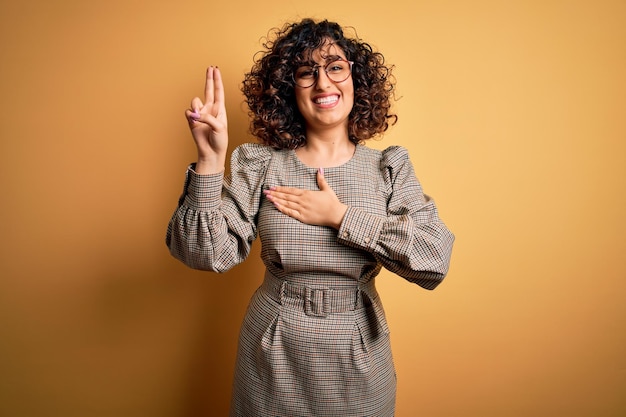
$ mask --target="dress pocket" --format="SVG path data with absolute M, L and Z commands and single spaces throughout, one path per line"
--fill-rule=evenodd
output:
M 390 349 L 389 336 L 389 330 L 382 306 L 379 305 L 378 300 L 374 300 L 371 304 L 363 308 L 354 311 L 355 319 L 355 323 L 352 342 L 353 360 L 357 370 L 362 373 L 366 373 L 370 371 L 373 357 L 379 356 L 382 350 Z
M 258 373 L 261 380 L 266 380 L 268 376 L 272 374 L 272 369 L 276 361 L 276 351 L 281 344 L 280 339 L 280 332 L 279 319 L 280 315 L 276 314 L 273 320 L 266 329 L 262 336 L 256 352 L 256 361 Z

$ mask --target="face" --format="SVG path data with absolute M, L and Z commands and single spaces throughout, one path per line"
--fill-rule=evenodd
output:
M 340 48 L 329 41 L 311 53 L 310 59 L 312 64 L 317 64 L 317 77 L 314 81 L 312 86 L 305 88 L 295 85 L 295 96 L 298 108 L 305 120 L 307 131 L 341 128 L 343 128 L 347 134 L 348 118 L 354 103 L 354 89 L 352 75 L 340 82 L 335 82 L 331 80 L 325 70 L 327 64 L 338 59 L 348 60 Z M 333 71 L 332 63 L 328 70 Z

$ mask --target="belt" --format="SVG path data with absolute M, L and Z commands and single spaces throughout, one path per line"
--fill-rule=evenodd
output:
M 299 285 L 281 279 L 266 271 L 264 280 L 261 287 L 273 299 L 282 305 L 303 310 L 307 315 L 317 317 L 325 317 L 329 314 L 351 311 L 368 306 L 378 296 L 375 287 L 375 280 L 373 279 L 366 283 L 350 286 L 331 287 L 316 285 Z

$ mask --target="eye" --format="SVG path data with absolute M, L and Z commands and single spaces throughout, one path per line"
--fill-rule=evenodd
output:
M 329 66 L 328 71 L 333 72 L 339 72 L 343 70 L 343 66 L 341 64 L 337 64 L 333 63 L 333 64 Z
M 327 72 L 335 73 L 339 73 L 343 71 L 347 68 L 347 64 L 345 61 L 341 60 L 337 60 L 332 62 L 328 64 L 326 68 Z
M 296 72 L 296 77 L 301 78 L 307 79 L 308 78 L 315 78 L 315 76 L 316 70 L 312 67 L 300 67 Z

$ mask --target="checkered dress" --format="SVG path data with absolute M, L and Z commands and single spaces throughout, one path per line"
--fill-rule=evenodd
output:
M 173 255 L 192 268 L 222 272 L 241 262 L 248 256 L 252 242 L 259 236 L 262 243 L 261 256 L 266 268 L 264 282 L 253 295 L 241 328 L 231 409 L 231 416 L 257 417 L 262 416 L 394 416 L 396 377 L 390 348 L 389 331 L 381 302 L 374 285 L 376 276 L 383 267 L 427 289 L 434 289 L 447 274 L 454 237 L 440 220 L 434 202 L 424 195 L 404 147 L 391 147 L 381 151 L 358 145 L 352 159 L 341 166 L 325 169 L 325 178 L 342 202 L 349 206 L 339 230 L 304 224 L 281 213 L 263 196 L 263 190 L 273 186 L 287 186 L 317 190 L 316 169 L 302 164 L 293 150 L 275 150 L 259 144 L 243 144 L 233 151 L 230 176 L 224 179 L 222 174 L 197 175 L 190 166 L 178 208 L 169 223 L 166 241 Z

